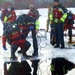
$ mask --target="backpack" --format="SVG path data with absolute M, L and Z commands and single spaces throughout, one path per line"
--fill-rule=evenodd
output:
M 36 20 L 28 15 L 27 14 L 24 14 L 20 15 L 17 19 L 17 23 L 19 24 L 23 24 L 21 25 L 26 24 L 26 26 L 29 22 L 33 22 L 35 25 L 35 22 Z
M 67 19 L 66 20 L 68 24 L 74 24 L 73 13 L 69 11 L 67 17 Z

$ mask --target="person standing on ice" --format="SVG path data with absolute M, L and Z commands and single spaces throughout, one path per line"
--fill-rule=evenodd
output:
M 36 36 L 37 31 L 38 33 L 39 27 L 39 20 L 38 22 L 39 16 L 39 12 L 32 3 L 29 7 L 30 9 L 28 13 L 29 16 L 34 18 L 36 20 L 35 25 L 35 29 L 32 30 L 31 33 L 32 31 L 33 44 L 34 51 L 32 55 L 35 56 L 39 55 L 38 54 L 38 46 Z M 30 22 L 30 24 L 31 24 L 31 23 Z
M 17 19 L 16 14 L 14 10 L 16 9 L 13 7 L 12 6 L 9 12 L 6 8 L 4 11 L 1 16 L 1 19 L 3 23 L 4 28 L 3 26 L 3 31 L 6 29 L 9 24 L 10 23 L 14 22 L 16 19 L 16 17 Z M 3 35 L 2 40 L 2 45 L 4 50 L 7 50 L 6 45 L 6 39 Z
M 32 55 L 35 56 L 39 55 L 38 54 L 38 46 L 36 36 L 37 31 L 38 33 L 39 27 L 39 21 L 38 20 L 39 16 L 39 12 L 38 11 L 32 3 L 29 7 L 30 9 L 28 13 L 28 17 L 29 16 L 36 20 L 35 25 L 34 22 L 32 22 L 28 21 L 27 24 L 28 25 L 33 25 L 34 23 L 34 29 L 30 30 L 32 32 L 33 44 L 34 51 Z M 22 49 L 18 51 L 18 53 L 22 53 Z M 27 35 L 26 34 L 26 36 L 27 36 Z
M 27 14 L 24 14 L 20 15 L 17 19 L 18 26 L 20 27 L 22 35 L 23 35 L 25 39 L 26 39 L 30 31 L 33 31 L 31 32 L 35 31 L 35 24 L 36 20 L 32 17 L 31 17 Z M 23 51 L 21 47 L 21 50 L 18 51 L 18 53 L 22 53 Z M 35 33 L 31 34 L 34 35 L 34 34 Z M 34 36 L 34 38 L 35 38 L 35 37 Z M 34 39 L 34 41 L 35 41 L 35 40 Z
M 1 20 L 3 24 L 3 31 L 6 29 L 7 23 L 4 22 L 4 18 L 7 14 L 9 11 L 8 9 L 4 9 L 0 12 L 2 12 L 1 16 Z M 4 50 L 7 50 L 6 45 L 6 39 L 3 35 L 2 38 L 2 45 Z
M 54 31 L 55 33 L 53 24 L 51 24 L 50 19 L 49 17 L 52 12 L 52 8 L 51 5 L 46 6 L 48 7 L 48 15 L 46 27 L 47 33 L 49 29 L 49 24 L 51 29 L 50 36 L 50 43 L 53 45 L 55 45 L 55 38 Z
M 60 0 L 54 0 L 54 5 L 52 9 L 52 13 L 50 15 L 50 19 L 52 23 L 54 26 L 55 31 L 56 45 L 53 47 L 56 48 L 60 47 L 62 49 L 65 47 L 64 42 L 64 37 L 63 30 L 64 32 L 63 28 L 65 20 L 67 16 L 67 10 L 60 2 Z

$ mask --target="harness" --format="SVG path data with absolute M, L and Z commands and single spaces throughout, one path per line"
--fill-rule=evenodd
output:
M 53 15 L 54 19 L 57 18 L 55 19 L 60 19 L 62 16 L 64 12 L 63 11 L 61 8 L 54 8 L 53 11 Z

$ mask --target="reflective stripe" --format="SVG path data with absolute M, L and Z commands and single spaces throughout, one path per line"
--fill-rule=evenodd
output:
M 24 22 L 22 23 L 18 23 L 18 25 L 24 25 L 22 24 L 26 25 L 26 23 Z
M 50 20 L 53 20 L 53 16 L 54 15 L 50 14 Z
M 64 18 L 59 19 L 63 22 L 65 21 Z
M 36 24 L 36 28 L 38 31 L 39 27 L 39 21 L 38 19 L 35 23 Z
M 65 13 L 60 20 L 63 22 L 64 22 L 67 17 L 67 13 Z
M 7 17 L 5 15 L 4 20 L 5 23 L 7 21 Z
M 66 13 L 61 17 L 66 18 L 67 17 L 67 13 Z
M 28 22 L 27 25 L 31 24 L 35 24 L 35 22 Z
M 54 20 L 55 23 L 58 23 L 58 19 L 56 17 Z
M 7 17 L 9 18 L 13 15 L 11 14 Z

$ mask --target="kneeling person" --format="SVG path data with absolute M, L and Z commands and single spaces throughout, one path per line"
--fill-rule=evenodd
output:
M 31 44 L 27 41 L 25 39 L 23 35 L 21 34 L 20 29 L 16 23 L 13 24 L 8 26 L 6 30 L 4 31 L 4 35 L 8 40 L 8 42 L 11 46 L 11 58 L 13 59 L 17 58 L 15 55 L 16 50 L 17 52 L 18 47 L 20 47 L 24 50 L 22 50 L 23 56 L 27 56 L 27 54 L 26 53 L 29 48 Z

